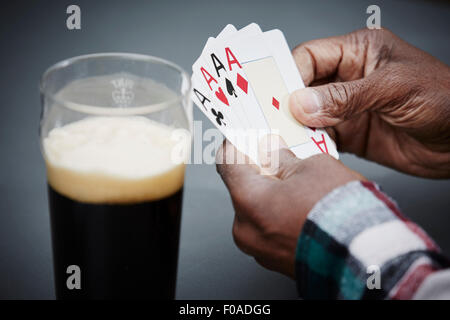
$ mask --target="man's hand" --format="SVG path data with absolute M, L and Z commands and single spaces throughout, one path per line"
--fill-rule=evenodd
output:
M 361 30 L 347 35 L 325 39 L 310 41 L 300 45 L 293 50 L 293 54 L 305 84 L 315 87 L 296 91 L 292 94 L 289 101 L 291 112 L 303 124 L 314 127 L 327 127 L 330 134 L 336 138 L 338 147 L 342 151 L 350 152 L 407 173 L 419 176 L 437 178 L 450 178 L 450 68 L 430 55 L 408 44 L 387 30 Z
M 285 148 L 271 152 L 279 152 L 279 166 L 275 175 L 261 175 L 259 167 L 251 164 L 234 164 L 234 159 L 245 159 L 249 163 L 248 158 L 238 152 L 231 143 L 226 140 L 216 155 L 217 170 L 224 181 L 231 195 L 235 211 L 235 217 L 233 227 L 233 236 L 236 244 L 244 252 L 254 257 L 258 263 L 271 270 L 277 271 L 294 278 L 294 271 L 295 251 L 299 235 L 308 213 L 316 203 L 329 192 L 339 186 L 354 180 L 365 180 L 362 176 L 346 167 L 342 163 L 327 155 L 317 155 L 304 160 L 297 159 L 293 153 Z M 264 159 L 272 159 L 268 154 Z

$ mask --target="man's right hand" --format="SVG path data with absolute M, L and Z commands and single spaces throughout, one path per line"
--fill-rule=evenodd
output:
M 338 147 L 341 151 L 350 152 L 407 173 L 419 176 L 435 178 L 450 178 L 450 68 L 430 55 L 406 43 L 387 30 L 361 30 L 347 35 L 325 39 L 310 41 L 300 45 L 293 50 L 293 55 L 306 85 L 314 88 L 301 89 L 291 94 L 289 102 L 291 112 L 303 124 L 314 127 L 329 127 L 328 131 L 335 137 Z

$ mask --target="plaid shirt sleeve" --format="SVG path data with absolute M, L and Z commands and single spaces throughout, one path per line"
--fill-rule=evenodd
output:
M 296 256 L 296 269 L 297 287 L 301 297 L 307 299 L 381 299 L 450 298 L 450 276 L 449 261 L 441 255 L 440 250 L 422 229 L 402 215 L 394 201 L 384 194 L 377 185 L 371 182 L 354 181 L 335 189 L 316 204 L 309 214 L 298 241 Z

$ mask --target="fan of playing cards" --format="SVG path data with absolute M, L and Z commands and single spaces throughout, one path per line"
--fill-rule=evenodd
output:
M 287 102 L 290 93 L 304 87 L 299 71 L 282 32 L 276 29 L 263 33 L 257 24 L 253 23 L 239 30 L 228 24 L 216 38 L 209 38 L 200 56 L 193 65 L 192 85 L 193 83 L 192 98 L 198 107 L 237 149 L 250 157 L 255 163 L 259 163 L 257 153 L 257 139 L 263 135 L 274 134 L 280 135 L 297 157 L 303 159 L 318 153 L 327 153 L 338 159 L 336 145 L 324 130 L 306 127 L 294 119 L 289 110 Z

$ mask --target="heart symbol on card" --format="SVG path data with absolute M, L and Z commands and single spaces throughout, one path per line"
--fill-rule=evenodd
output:
M 216 97 L 221 101 L 228 106 L 229 106 L 228 100 L 227 99 L 222 89 L 219 87 L 217 91 L 215 93 Z

